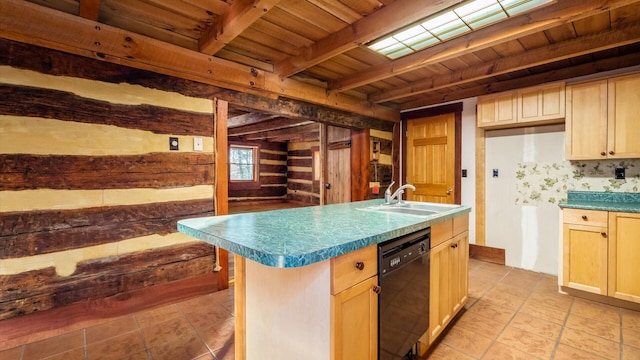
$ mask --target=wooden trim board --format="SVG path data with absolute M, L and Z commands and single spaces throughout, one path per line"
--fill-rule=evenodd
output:
M 503 249 L 488 247 L 483 245 L 473 244 L 469 244 L 469 255 L 471 259 L 473 259 L 504 265 L 505 265 L 505 250 Z

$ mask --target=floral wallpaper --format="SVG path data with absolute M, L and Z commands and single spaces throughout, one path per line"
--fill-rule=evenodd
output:
M 560 202 L 566 201 L 568 191 L 634 192 L 640 192 L 640 159 L 626 159 L 622 160 L 563 161 L 559 162 L 526 162 L 518 163 L 516 175 L 516 205 L 556 204 Z M 625 168 L 626 176 L 625 180 L 618 180 L 614 178 L 614 172 L 617 167 Z

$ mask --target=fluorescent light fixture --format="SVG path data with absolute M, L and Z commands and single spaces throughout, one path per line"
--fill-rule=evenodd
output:
M 368 47 L 372 50 L 384 55 L 391 59 L 395 59 L 462 35 L 509 18 L 510 17 L 550 3 L 557 0 L 469 0 L 452 9 L 446 10 L 424 19 L 418 24 L 413 25 L 372 43 Z

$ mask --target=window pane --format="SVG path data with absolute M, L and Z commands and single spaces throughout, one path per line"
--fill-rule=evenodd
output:
M 256 162 L 254 157 L 256 153 L 255 149 L 251 147 L 247 147 L 231 146 L 229 149 L 229 168 L 230 180 L 235 181 L 255 181 L 254 166 Z

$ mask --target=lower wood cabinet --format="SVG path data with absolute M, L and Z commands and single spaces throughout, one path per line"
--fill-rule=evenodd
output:
M 608 259 L 609 263 L 608 290 L 608 295 L 620 299 L 640 303 L 640 278 L 638 268 L 640 264 L 640 213 L 631 213 L 609 212 L 609 254 Z
M 420 355 L 424 355 L 427 349 L 443 331 L 455 315 L 461 310 L 468 300 L 468 272 L 469 250 L 468 227 L 468 214 L 455 219 L 432 226 L 432 247 L 430 253 L 430 279 L 429 330 L 420 340 Z
M 640 303 L 640 279 L 637 268 L 640 263 L 640 214 L 574 209 L 563 209 L 563 226 L 562 285 L 566 287 L 633 302 Z

